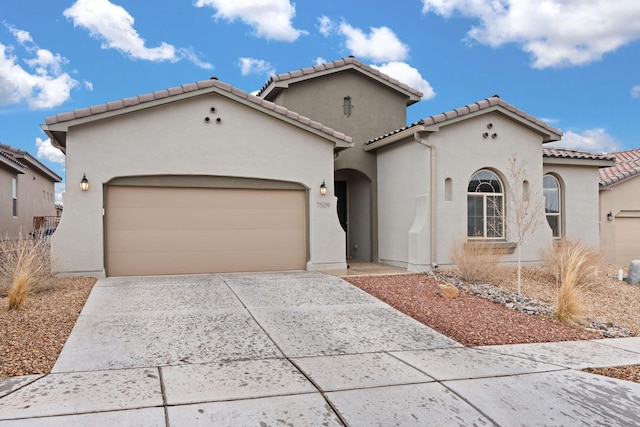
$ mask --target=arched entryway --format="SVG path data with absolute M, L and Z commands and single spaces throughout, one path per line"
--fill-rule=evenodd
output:
M 346 256 L 352 259 L 372 261 L 372 181 L 364 174 L 354 169 L 342 169 L 335 172 L 335 193 L 338 200 L 337 207 L 339 220 L 346 234 Z

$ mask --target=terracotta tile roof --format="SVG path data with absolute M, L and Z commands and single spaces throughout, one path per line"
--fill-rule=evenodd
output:
M 298 70 L 280 74 L 271 77 L 263 87 L 258 92 L 257 96 L 263 96 L 265 91 L 274 83 L 281 82 L 301 77 L 313 77 L 313 75 L 333 70 L 338 70 L 342 68 L 359 68 L 366 72 L 374 75 L 384 81 L 391 86 L 395 86 L 396 88 L 414 95 L 422 99 L 423 93 L 389 76 L 370 66 L 369 66 L 350 56 L 351 57 L 344 58 L 334 61 L 317 65 L 312 67 L 304 68 Z
M 614 160 L 613 155 L 607 154 L 602 154 L 577 150 L 560 148 L 547 147 L 543 147 L 543 157 L 563 158 L 568 159 L 600 160 Z
M 352 138 L 342 133 L 304 116 L 227 84 L 216 79 L 209 79 L 154 92 L 140 95 L 90 107 L 54 115 L 45 118 L 46 125 L 53 125 L 83 118 L 99 115 L 103 113 L 112 112 L 147 103 L 187 94 L 201 90 L 212 89 L 222 93 L 226 93 L 244 100 L 310 127 L 337 139 L 351 144 Z
M 512 113 L 542 128 L 559 139 L 562 134 L 562 132 L 550 126 L 544 122 L 528 114 L 503 100 L 499 96 L 495 95 L 486 99 L 452 110 L 424 118 L 410 125 L 390 132 L 375 138 L 367 142 L 368 145 L 390 136 L 416 126 L 433 126 L 454 119 L 463 117 L 480 111 L 499 106 Z
M 609 187 L 623 182 L 636 176 L 640 176 L 640 148 L 631 150 L 614 153 L 616 165 L 609 167 L 599 169 L 600 177 L 600 187 Z

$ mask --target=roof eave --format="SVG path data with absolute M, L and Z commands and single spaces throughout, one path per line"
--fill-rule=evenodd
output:
M 417 132 L 434 132 L 438 130 L 437 126 L 427 126 L 416 124 L 396 133 L 380 139 L 364 146 L 364 151 L 374 151 L 397 143 L 409 139 L 413 140 L 413 135 Z
M 8 168 L 17 174 L 25 174 L 28 169 L 27 167 L 19 164 L 16 164 L 17 162 L 11 160 L 3 156 L 0 156 L 0 164 L 7 166 Z
M 612 160 L 598 159 L 581 159 L 561 157 L 549 156 L 543 156 L 543 164 L 551 164 L 568 165 L 583 166 L 596 167 L 600 168 L 613 166 L 616 163 Z
M 297 127 L 307 130 L 334 143 L 335 148 L 339 150 L 353 147 L 352 138 L 309 119 L 305 118 L 299 114 L 270 103 L 273 108 L 269 108 L 259 103 L 253 102 L 248 98 L 254 95 L 247 94 L 247 98 L 234 93 L 235 88 L 228 90 L 219 87 L 214 85 L 183 93 L 117 108 L 107 111 L 91 114 L 81 117 L 54 123 L 47 123 L 40 126 L 51 139 L 52 144 L 66 152 L 66 135 L 69 128 L 106 119 L 133 112 L 140 111 L 170 103 L 210 93 L 214 93 L 245 105 L 282 120 Z M 90 107 L 87 112 L 92 111 Z M 327 132 L 333 132 L 333 135 Z M 302 121 L 298 119 L 306 119 Z

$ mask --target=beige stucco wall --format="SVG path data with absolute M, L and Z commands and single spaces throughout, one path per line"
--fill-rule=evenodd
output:
M 407 98 L 396 91 L 353 70 L 347 70 L 291 84 L 273 100 L 277 103 L 353 137 L 354 147 L 341 152 L 335 161 L 335 170 L 347 173 L 354 170 L 364 174 L 371 181 L 368 189 L 359 180 L 347 181 L 349 198 L 349 210 L 351 219 L 349 224 L 349 255 L 355 258 L 378 260 L 377 193 L 377 167 L 375 153 L 363 152 L 364 142 L 406 125 L 406 108 Z M 343 104 L 345 96 L 350 96 L 353 108 L 350 117 L 344 114 Z M 372 196 L 368 197 L 361 194 L 362 191 Z
M 414 141 L 413 135 L 409 135 L 394 147 L 378 149 L 380 259 L 384 261 L 407 266 L 412 270 L 421 271 L 435 267 L 446 268 L 452 265 L 450 254 L 454 242 L 459 239 L 466 240 L 467 230 L 467 191 L 469 180 L 475 172 L 481 169 L 490 169 L 500 177 L 504 186 L 508 184 L 509 157 L 515 154 L 518 160 L 526 162 L 526 175 L 532 196 L 542 197 L 542 136 L 501 114 L 491 112 L 441 127 L 437 132 L 420 134 L 427 145 L 433 146 L 433 150 Z M 539 251 L 552 242 L 551 229 L 543 222 L 526 240 L 526 244 L 522 246 L 522 260 L 527 263 L 539 261 Z M 507 217 L 507 242 L 514 242 L 513 229 L 509 226 L 513 218 Z M 451 200 L 445 200 L 445 182 L 448 178 L 451 182 L 452 194 Z M 497 138 L 483 138 L 489 124 L 493 125 L 489 133 L 497 133 Z M 517 259 L 515 253 L 504 257 L 504 262 L 513 264 Z M 431 155 L 434 156 L 434 183 L 430 186 L 431 166 Z M 513 210 L 506 190 L 507 215 L 511 215 Z M 544 221 L 544 210 L 542 205 L 537 215 Z M 432 252 L 428 247 L 433 239 L 435 243 Z M 432 213 L 435 223 L 430 224 Z
M 616 251 L 615 238 L 615 227 L 616 217 L 622 212 L 631 213 L 635 216 L 640 216 L 640 177 L 635 177 L 626 181 L 616 185 L 607 190 L 599 191 L 599 199 L 600 243 L 602 252 L 607 262 L 614 263 L 618 262 Z M 607 215 L 610 211 L 614 217 L 613 221 L 607 221 Z M 640 235 L 637 239 L 640 243 Z
M 546 160 L 544 167 L 544 173 L 554 175 L 561 184 L 562 202 L 561 210 L 563 237 L 569 239 L 578 240 L 588 245 L 596 247 L 599 245 L 599 227 L 598 208 L 599 176 L 597 167 L 589 166 L 550 164 Z
M 344 268 L 344 235 L 337 219 L 336 200 L 331 191 L 325 196 L 320 196 L 319 187 L 323 180 L 333 189 L 333 145 L 330 141 L 220 95 L 212 93 L 70 128 L 67 137 L 67 190 L 63 197 L 65 207 L 60 226 L 52 241 L 53 250 L 58 256 L 57 270 L 63 273 L 104 275 L 103 206 L 103 186 L 118 177 L 153 175 L 196 175 L 258 178 L 298 183 L 308 189 L 308 206 L 309 240 L 308 269 Z M 85 172 L 91 186 L 88 192 L 80 192 L 78 184 Z M 212 118 L 208 124 L 204 120 L 206 116 Z M 215 114 L 209 111 L 215 106 Z
M 33 216 L 56 216 L 54 183 L 47 177 L 34 168 L 29 168 L 26 173 L 17 175 L 0 168 L 0 224 L 0 238 L 17 238 L 21 235 L 25 238 L 33 228 Z M 12 177 L 17 177 L 17 216 L 13 217 L 12 206 Z

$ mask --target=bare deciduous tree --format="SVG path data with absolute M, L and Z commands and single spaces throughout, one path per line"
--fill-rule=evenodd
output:
M 519 161 L 516 154 L 512 154 L 509 159 L 509 166 L 507 170 L 507 177 L 508 183 L 507 188 L 508 204 L 509 206 L 507 227 L 516 244 L 517 258 L 517 293 L 521 293 L 522 246 L 526 241 L 527 237 L 534 232 L 537 227 L 544 224 L 545 218 L 543 214 L 545 205 L 543 196 L 537 191 L 532 191 L 529 187 L 529 182 L 527 179 L 526 161 Z

